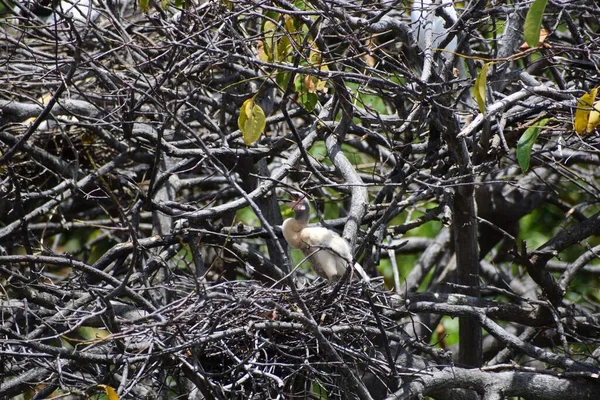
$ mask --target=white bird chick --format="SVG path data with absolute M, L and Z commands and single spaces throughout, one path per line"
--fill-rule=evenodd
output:
M 432 37 L 433 41 L 432 48 L 438 48 L 439 44 L 448 36 L 448 30 L 445 26 L 446 22 L 443 18 L 435 15 L 435 10 L 439 7 L 444 7 L 450 16 L 455 20 L 458 16 L 452 0 L 439 0 L 435 6 L 433 0 L 414 0 L 411 15 L 411 20 L 420 49 L 425 51 L 425 25 L 431 22 Z M 457 43 L 457 39 L 455 36 L 445 48 L 448 51 L 452 52 L 456 51 Z
M 309 219 L 309 204 L 304 196 L 293 196 L 293 201 L 286 203 L 295 213 L 295 217 L 286 219 L 283 223 L 282 228 L 283 235 L 290 246 L 301 250 L 311 263 L 315 273 L 331 282 L 337 281 L 343 277 L 349 264 L 351 265 L 353 258 L 351 248 L 348 242 L 335 232 L 323 227 L 307 227 Z M 369 282 L 369 278 L 363 269 L 359 264 L 355 264 L 355 268 L 365 282 Z

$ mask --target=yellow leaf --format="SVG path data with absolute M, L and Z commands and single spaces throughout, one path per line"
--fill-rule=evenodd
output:
M 476 99 L 479 109 L 481 113 L 485 113 L 486 105 L 486 97 L 487 77 L 487 73 L 490 63 L 486 63 L 482 68 L 476 80 L 474 90 L 474 95 Z
M 285 18 L 285 27 L 287 32 L 292 35 L 296 33 L 296 30 L 294 22 L 295 22 L 292 16 L 286 14 L 284 18 Z
M 574 129 L 576 133 L 580 135 L 584 133 L 588 126 L 588 121 L 590 116 L 591 108 L 594 103 L 598 89 L 599 88 L 593 88 L 590 92 L 585 94 L 578 100 L 577 107 L 575 114 Z
M 263 28 L 264 39 L 263 43 L 264 51 L 267 57 L 267 62 L 273 62 L 277 54 L 277 39 L 276 34 L 277 28 L 277 24 L 270 20 L 265 21 Z
M 600 102 L 595 102 L 594 106 L 589 115 L 586 131 L 587 133 L 591 133 L 599 124 L 600 126 Z
M 259 60 L 264 62 L 268 62 L 270 61 L 268 53 L 263 41 L 259 39 L 257 46 L 257 51 Z
M 251 118 L 253 114 L 254 100 L 254 98 L 252 98 L 245 101 L 242 106 L 242 109 L 247 119 Z
M 322 59 L 321 54 L 316 46 L 317 45 L 313 45 L 309 55 L 309 63 L 313 65 L 313 67 L 318 68 L 320 67 L 321 61 Z
M 239 129 L 242 131 L 242 136 L 245 144 L 249 146 L 258 140 L 261 136 L 266 126 L 266 116 L 262 108 L 254 102 L 254 97 L 253 97 L 246 100 L 241 107 L 238 122 Z
M 107 394 L 108 400 L 119 400 L 119 397 L 115 389 L 110 386 L 104 385 L 98 385 L 98 386 L 103 388 Z
M 322 80 L 318 80 L 316 90 L 325 93 L 327 92 L 326 81 Z M 321 67 L 321 71 L 326 72 L 330 71 L 327 65 L 322 65 Z
M 286 36 L 282 36 L 279 41 L 277 45 L 277 52 L 276 57 L 277 61 L 282 61 L 286 59 L 291 52 L 292 46 L 288 37 Z
M 330 70 L 327 65 L 322 63 L 322 55 L 315 44 L 313 42 L 312 48 L 309 55 L 309 62 L 313 68 L 326 72 Z M 309 78 L 310 77 L 306 76 L 303 81 L 303 85 L 309 93 L 314 93 L 320 91 L 327 92 L 326 81 L 321 80 L 317 77 L 312 77 L 309 83 Z

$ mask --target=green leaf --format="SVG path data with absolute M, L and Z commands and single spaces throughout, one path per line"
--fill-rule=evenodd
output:
M 543 119 L 536 125 L 529 127 L 523 134 L 519 140 L 517 146 L 517 157 L 519 165 L 524 173 L 529 169 L 531 153 L 532 148 L 535 143 L 540 132 L 542 127 L 546 125 L 548 119 Z
M 534 0 L 529 9 L 526 18 L 524 25 L 524 37 L 526 42 L 530 48 L 536 48 L 539 46 L 540 30 L 542 22 L 544 12 L 548 2 L 548 0 Z
M 315 109 L 316 105 L 318 102 L 318 96 L 314 93 L 303 92 L 299 94 L 299 101 L 303 107 L 306 111 L 311 112 Z
M 249 146 L 258 140 L 261 136 L 266 126 L 266 116 L 262 108 L 254 102 L 254 97 L 253 97 L 246 100 L 241 107 L 238 119 L 238 124 L 239 128 L 242 132 L 244 143 Z
M 149 0 L 139 0 L 139 2 L 140 10 L 143 12 L 147 12 L 149 7 Z
M 298 95 L 298 101 L 306 111 L 311 112 L 314 110 L 318 102 L 318 95 L 310 90 L 311 75 L 297 74 L 294 81 L 294 86 L 296 91 Z
M 276 76 L 276 82 L 279 88 L 283 91 L 287 88 L 288 82 L 289 82 L 290 74 L 289 72 L 278 72 Z
M 483 66 L 476 80 L 474 90 L 474 95 L 476 99 L 479 109 L 481 113 L 485 113 L 486 97 L 487 77 L 487 73 L 490 63 L 483 64 Z

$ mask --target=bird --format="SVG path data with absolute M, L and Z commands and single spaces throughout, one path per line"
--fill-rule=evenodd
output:
M 350 244 L 343 238 L 335 232 L 324 227 L 308 227 L 310 208 L 307 200 L 304 196 L 292 195 L 292 201 L 284 203 L 294 211 L 295 217 L 286 219 L 282 226 L 282 232 L 285 239 L 292 248 L 300 249 L 310 262 L 315 273 L 331 282 L 335 282 L 342 278 L 346 272 L 348 265 L 353 265 L 364 282 L 369 282 L 369 277 L 359 263 L 353 263 L 353 257 Z
M 411 20 L 412 24 L 418 44 L 421 50 L 425 50 L 425 24 L 431 21 L 432 39 L 433 39 L 432 48 L 437 48 L 444 40 L 448 34 L 448 30 L 445 26 L 447 22 L 441 17 L 434 14 L 437 7 L 444 7 L 447 13 L 455 20 L 458 18 L 457 13 L 452 0 L 442 0 L 441 4 L 435 5 L 432 0 L 415 0 L 411 12 Z M 457 45 L 457 39 L 455 36 L 445 48 L 445 50 L 452 52 L 456 51 Z

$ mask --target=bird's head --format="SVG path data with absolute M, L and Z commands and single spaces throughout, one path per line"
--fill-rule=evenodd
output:
M 309 215 L 309 210 L 310 210 L 308 201 L 305 196 L 306 195 L 301 194 L 291 193 L 292 201 L 284 203 L 289 207 L 295 212 L 295 219 L 305 224 L 308 223 Z

